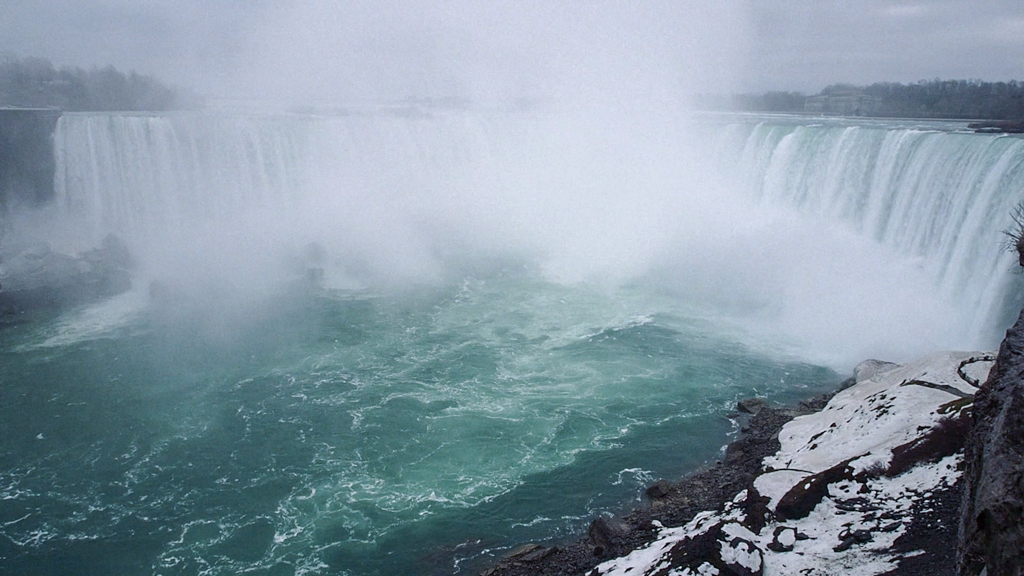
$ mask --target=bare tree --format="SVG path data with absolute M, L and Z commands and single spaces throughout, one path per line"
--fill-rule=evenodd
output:
M 1008 237 L 1005 244 L 1006 249 L 1012 251 L 1016 251 L 1018 255 L 1019 266 L 1024 267 L 1024 201 L 1022 201 L 1011 211 L 1011 217 L 1013 221 L 1013 225 L 1003 233 Z

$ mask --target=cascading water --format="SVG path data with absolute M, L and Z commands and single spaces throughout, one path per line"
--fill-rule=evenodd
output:
M 504 185 L 500 154 L 505 167 L 521 165 L 520 151 L 531 146 L 522 140 L 524 123 L 454 114 L 428 118 L 383 114 L 334 117 L 218 115 L 187 115 L 171 116 L 67 115 L 60 121 L 55 139 L 59 167 L 56 178 L 57 208 L 93 242 L 110 232 L 119 234 L 157 268 L 166 267 L 167 257 L 200 259 L 220 252 L 235 260 L 261 260 L 284 245 L 301 246 L 312 241 L 338 248 L 333 255 L 378 280 L 393 275 L 422 281 L 436 256 L 431 235 L 452 236 L 454 228 L 441 223 L 465 217 L 460 213 L 480 207 Z M 476 225 L 501 229 L 490 206 L 473 218 Z M 259 274 L 274 273 L 264 267 Z
M 248 209 L 271 209 L 287 215 L 289 209 L 313 195 L 325 178 L 334 178 L 335 190 L 343 194 L 372 186 L 374 193 L 388 194 L 398 188 L 415 193 L 417 187 L 443 185 L 444 176 L 436 168 L 473 162 L 469 157 L 486 154 L 486 144 L 459 118 L 428 122 L 388 115 L 333 118 L 298 116 L 193 115 L 163 116 L 138 116 L 70 114 L 60 120 L 55 138 L 59 169 L 56 178 L 57 201 L 63 210 L 85 221 L 100 234 L 115 231 L 135 240 L 174 232 L 191 223 L 236 215 Z
M 256 202 L 285 206 L 302 181 L 302 168 L 314 150 L 311 135 L 302 122 L 256 122 L 243 118 L 219 118 L 215 116 L 140 116 L 68 114 L 60 119 L 55 136 L 57 171 L 55 179 L 56 202 L 64 213 L 78 217 L 98 236 L 114 231 L 132 239 L 179 229 L 183 222 L 226 211 L 235 212 Z
M 56 137 L 57 203 L 69 217 L 88 228 L 93 242 L 112 230 L 136 244 L 180 242 L 203 224 L 215 227 L 254 211 L 272 212 L 273 223 L 259 222 L 270 234 L 284 222 L 306 230 L 309 241 L 321 241 L 325 226 L 361 228 L 365 217 L 408 239 L 408 245 L 434 241 L 422 237 L 424 221 L 452 219 L 458 211 L 456 227 L 471 219 L 497 237 L 516 227 L 535 238 L 565 223 L 550 224 L 542 212 L 569 212 L 581 222 L 595 217 L 579 206 L 593 199 L 551 200 L 572 186 L 595 189 L 593 181 L 555 182 L 547 175 L 578 166 L 559 166 L 555 157 L 569 152 L 557 148 L 532 119 L 514 115 L 451 114 L 435 117 L 369 115 L 340 117 L 176 115 L 172 116 L 68 115 L 60 120 Z M 858 234 L 884 245 L 895 254 L 920 259 L 944 295 L 977 319 L 970 327 L 970 340 L 990 342 L 1015 304 L 1012 257 L 998 250 L 1024 182 L 1024 140 L 1016 137 L 955 132 L 951 123 L 916 126 L 821 124 L 772 121 L 726 124 L 717 136 L 716 159 L 730 163 L 731 188 L 770 206 L 792 207 L 825 221 L 849 223 Z M 310 213 L 327 210 L 335 220 L 329 223 L 309 219 Z M 398 261 L 430 260 L 433 255 L 413 252 Z M 690 209 L 671 198 L 670 215 Z M 665 200 L 661 194 L 636 199 L 656 204 Z M 626 192 L 620 187 L 609 187 L 597 196 Z M 529 243 L 521 238 L 503 239 L 507 245 Z
M 1024 197 L 1024 139 L 1015 136 L 966 133 L 950 122 L 906 127 L 867 122 L 863 125 L 768 122 L 735 126 L 729 138 L 742 141 L 742 151 L 731 156 L 738 163 L 739 184 L 768 204 L 787 204 L 827 220 L 848 222 L 859 232 L 901 255 L 920 258 L 944 294 L 975 317 L 970 336 L 975 342 L 999 333 L 1019 303 L 1012 255 L 998 248 L 1006 243 L 1003 231 L 1010 228 L 1009 214 Z
M 673 477 L 715 456 L 733 427 L 725 416 L 738 398 L 755 394 L 786 402 L 832 388 L 842 377 L 814 361 L 822 357 L 843 371 L 869 352 L 897 360 L 935 345 L 985 346 L 996 339 L 998 309 L 1011 293 L 1011 258 L 999 248 L 1021 172 L 1021 139 L 880 123 L 862 125 L 771 119 L 760 121 L 469 112 L 413 113 L 393 110 L 343 116 L 69 114 L 61 119 L 54 139 L 58 168 L 51 229 L 89 247 L 110 231 L 120 235 L 141 260 L 134 292 L 0 332 L 0 572 L 41 574 L 435 574 L 468 573 L 521 542 L 576 534 L 593 515 L 622 506 L 657 477 Z M 176 298 L 150 299 L 149 280 L 175 285 Z M 868 311 L 894 303 L 903 316 Z M 840 354 L 820 354 L 828 337 Z M 311 266 L 323 267 L 323 277 L 302 275 Z

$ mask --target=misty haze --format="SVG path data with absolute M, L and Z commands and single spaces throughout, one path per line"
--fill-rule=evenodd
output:
M 798 0 L 773 9 L 747 2 L 463 2 L 345 3 L 337 8 L 310 2 L 31 2 L 3 7 L 0 49 L 0 572 L 15 574 L 477 574 L 526 542 L 578 539 L 594 517 L 641 504 L 645 487 L 715 461 L 738 430 L 732 409 L 742 397 L 787 404 L 835 389 L 864 358 L 906 362 L 937 350 L 993 350 L 1020 308 L 1021 281 L 1004 235 L 1024 185 L 1024 140 L 996 129 L 975 133 L 958 111 L 977 110 L 992 122 L 1019 121 L 1020 71 L 1024 9 L 1010 2 L 864 2 L 855 9 Z

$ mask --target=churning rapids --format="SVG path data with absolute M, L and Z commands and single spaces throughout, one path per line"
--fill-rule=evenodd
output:
M 466 574 L 518 543 L 578 531 L 596 513 L 620 508 L 658 477 L 674 477 L 715 456 L 734 428 L 725 416 L 739 397 L 758 395 L 787 402 L 833 388 L 855 362 L 871 356 L 899 362 L 935 349 L 993 348 L 1016 305 L 1012 257 L 1001 249 L 1010 211 L 1024 186 L 1024 138 L 965 133 L 957 123 L 856 122 L 764 117 L 391 110 L 331 116 L 218 114 L 142 115 L 67 114 L 56 127 L 56 199 L 42 210 L 12 215 L 10 234 L 43 239 L 65 253 L 86 249 L 114 231 L 139 259 L 133 290 L 109 300 L 0 329 L 0 572 L 30 574 Z

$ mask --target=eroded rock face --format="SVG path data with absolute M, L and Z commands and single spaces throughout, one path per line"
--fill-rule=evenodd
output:
M 985 567 L 989 576 L 1024 575 L 1024 310 L 1016 323 L 1007 333 L 988 379 L 975 396 L 973 413 L 974 427 L 966 447 L 965 485 L 961 511 L 961 521 L 958 554 L 958 573 L 963 576 L 976 576 Z

